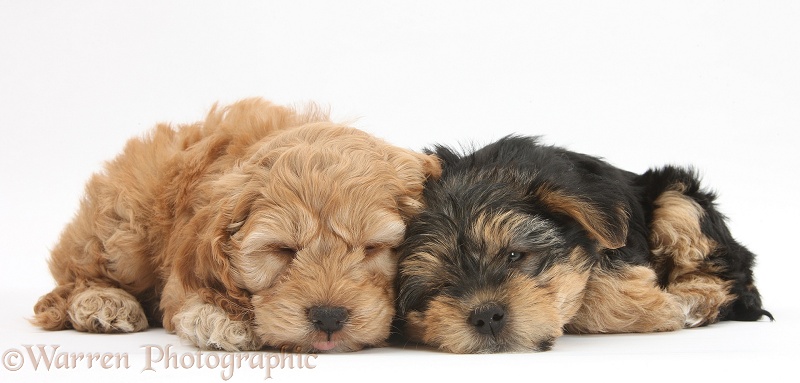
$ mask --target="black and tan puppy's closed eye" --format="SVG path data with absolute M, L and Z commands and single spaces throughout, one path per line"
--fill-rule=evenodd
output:
M 454 353 L 474 353 L 549 350 L 562 332 L 590 333 L 653 332 L 700 326 L 723 320 L 756 320 L 770 313 L 764 310 L 752 276 L 753 254 L 734 240 L 713 203 L 715 196 L 701 189 L 696 174 L 690 169 L 667 167 L 637 174 L 618 169 L 597 158 L 538 143 L 537 139 L 510 136 L 467 155 L 440 146 L 433 151 L 444 163 L 441 178 L 427 181 L 423 196 L 425 209 L 408 224 L 405 242 L 399 247 L 398 310 L 406 337 Z

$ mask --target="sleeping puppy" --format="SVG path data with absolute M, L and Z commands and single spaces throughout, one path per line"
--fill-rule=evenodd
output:
M 754 255 L 733 239 L 720 213 L 714 208 L 714 195 L 701 189 L 694 171 L 669 166 L 639 175 L 621 170 L 593 157 L 538 143 L 536 139 L 510 136 L 465 156 L 440 146 L 433 151 L 443 162 L 442 178 L 427 181 L 424 193 L 425 210 L 409 222 L 406 239 L 400 247 L 398 312 L 408 338 L 456 353 L 475 353 L 549 350 L 564 330 L 575 333 L 612 333 L 668 331 L 709 324 L 722 320 L 756 320 L 769 313 L 763 309 L 752 275 Z
M 403 238 L 406 221 L 419 210 L 423 182 L 441 171 L 435 157 L 397 148 L 358 130 L 334 123 L 313 108 L 301 113 L 260 99 L 250 99 L 210 111 L 205 121 L 173 128 L 162 124 L 146 136 L 129 141 L 123 152 L 90 180 L 76 217 L 64 230 L 48 264 L 58 286 L 35 305 L 33 323 L 49 330 L 68 329 L 98 333 L 133 332 L 161 324 L 200 348 L 233 351 L 285 346 L 294 351 L 349 351 L 385 343 L 394 311 L 395 248 Z

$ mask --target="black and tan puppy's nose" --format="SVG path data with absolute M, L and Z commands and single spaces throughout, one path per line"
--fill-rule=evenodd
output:
M 473 325 L 478 333 L 496 336 L 505 325 L 505 311 L 499 304 L 491 303 L 473 310 L 469 317 L 469 323 Z
M 326 306 L 314 306 L 309 309 L 308 313 L 308 317 L 315 327 L 321 331 L 326 332 L 329 336 L 333 333 L 342 329 L 344 323 L 348 316 L 348 311 L 344 307 Z

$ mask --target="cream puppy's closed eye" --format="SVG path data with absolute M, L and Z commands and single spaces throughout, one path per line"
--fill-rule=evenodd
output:
M 309 246 L 313 239 L 308 243 L 304 243 L 301 237 L 286 230 L 276 219 L 269 217 L 250 217 L 247 223 L 237 224 L 241 229 L 233 235 L 231 243 L 238 247 L 237 256 L 233 261 L 233 269 L 240 287 L 251 292 L 257 292 L 267 288 L 275 282 L 277 277 L 296 259 L 303 256 L 305 247 Z M 390 277 L 394 275 L 394 268 L 391 264 L 394 258 L 394 249 L 402 240 L 405 229 L 405 225 L 402 220 L 395 218 L 389 213 L 376 214 L 380 219 L 372 219 L 376 221 L 384 220 L 385 222 L 373 228 L 368 228 L 357 238 L 349 238 L 345 240 L 355 250 L 362 249 L 364 256 L 364 262 L 368 262 L 381 269 L 381 273 Z M 293 225 L 294 229 L 310 232 L 319 230 L 315 221 L 310 218 L 302 224 Z M 374 262 L 376 257 L 390 257 L 382 262 Z
M 342 351 L 360 348 L 362 344 L 384 344 L 394 312 L 394 277 L 396 273 L 395 247 L 402 240 L 408 213 L 420 205 L 408 198 L 409 184 L 401 182 L 410 159 L 419 166 L 418 154 L 407 157 L 382 153 L 383 149 L 337 136 L 319 138 L 319 148 L 306 142 L 302 153 L 294 143 L 290 147 L 276 146 L 267 159 L 255 161 L 272 166 L 273 172 L 268 175 L 269 186 L 263 189 L 258 200 L 251 205 L 241 232 L 243 248 L 254 249 L 257 256 L 234 257 L 233 269 L 257 269 L 258 260 L 278 255 L 281 265 L 276 274 L 265 277 L 260 285 L 250 285 L 258 334 L 274 347 L 293 345 L 321 351 Z M 421 192 L 421 183 L 412 185 L 416 193 Z M 307 155 L 308 146 L 317 150 L 314 155 Z M 401 178 L 385 177 L 399 171 Z M 356 162 L 360 167 L 357 172 L 352 168 Z M 332 150 L 341 143 L 343 150 Z M 365 182 L 367 178 L 383 182 Z M 308 132 L 317 136 L 318 131 Z
M 437 157 L 395 147 L 364 132 L 332 122 L 313 105 L 302 111 L 275 105 L 260 99 L 247 99 L 225 107 L 214 107 L 204 121 L 175 127 L 162 123 L 147 136 L 130 140 L 122 153 L 90 180 L 76 218 L 65 229 L 51 254 L 50 268 L 58 286 L 35 305 L 33 323 L 49 330 L 72 328 L 93 332 L 129 332 L 160 324 L 200 348 L 234 351 L 286 346 L 296 351 L 349 351 L 383 344 L 388 336 L 394 311 L 395 248 L 402 239 L 406 222 L 420 210 L 423 182 L 440 174 Z

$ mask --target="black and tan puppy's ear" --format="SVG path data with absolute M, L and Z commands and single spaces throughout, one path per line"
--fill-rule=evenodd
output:
M 460 161 L 463 157 L 448 147 L 440 145 L 436 145 L 431 149 L 425 149 L 424 153 L 435 156 L 438 160 L 443 171 Z
M 606 249 L 616 249 L 626 246 L 630 219 L 637 200 L 628 186 L 632 181 L 631 174 L 618 169 L 599 158 L 555 148 L 551 158 L 559 163 L 554 172 L 547 172 L 545 178 L 530 187 L 529 194 L 536 198 L 552 211 L 567 215 L 580 224 L 593 240 L 597 241 L 600 246 Z
M 628 232 L 629 210 L 624 200 L 612 198 L 591 198 L 579 196 L 559 188 L 547 185 L 537 187 L 533 192 L 536 199 L 546 206 L 548 210 L 569 216 L 580 224 L 593 240 L 597 241 L 604 249 L 617 249 L 625 246 Z

